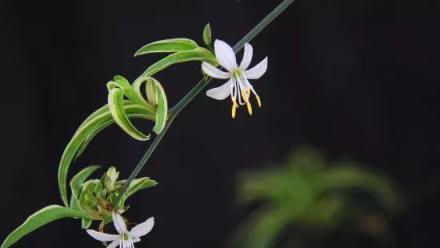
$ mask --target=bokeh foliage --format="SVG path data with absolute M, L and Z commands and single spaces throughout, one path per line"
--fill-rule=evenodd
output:
M 240 175 L 237 196 L 240 204 L 253 210 L 237 229 L 227 247 L 261 248 L 278 247 L 295 247 L 308 246 L 309 241 L 346 226 L 352 227 L 357 231 L 366 233 L 373 236 L 386 234 L 387 230 L 386 219 L 398 211 L 401 204 L 399 195 L 390 179 L 380 173 L 359 165 L 353 162 L 345 161 L 332 163 L 326 161 L 320 153 L 310 148 L 303 147 L 292 152 L 286 161 L 281 165 L 262 170 L 246 172 Z

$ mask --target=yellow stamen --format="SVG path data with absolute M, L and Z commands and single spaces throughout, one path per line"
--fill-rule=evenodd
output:
M 248 100 L 246 103 L 249 115 L 252 115 L 252 106 Z
M 237 103 L 236 103 L 235 99 L 231 100 L 233 101 L 232 109 L 231 110 L 231 115 L 234 120 L 236 116 L 236 110 L 238 107 Z
M 257 100 L 258 105 L 261 109 L 261 105 L 262 106 L 260 97 L 257 95 L 255 95 L 255 96 Z
M 242 90 L 241 93 L 241 95 L 243 99 L 246 103 L 249 101 L 249 98 L 246 91 L 244 90 Z

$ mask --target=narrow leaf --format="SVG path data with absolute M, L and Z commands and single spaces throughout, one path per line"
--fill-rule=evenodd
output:
M 155 126 L 153 127 L 153 131 L 157 134 L 161 133 L 165 127 L 168 115 L 168 111 L 167 98 L 164 90 L 160 83 L 157 80 L 153 79 L 154 84 L 156 88 L 157 99 L 158 101 L 157 105 L 156 114 Z
M 153 80 L 151 79 L 150 78 L 147 82 L 146 86 L 146 90 L 147 98 L 150 103 L 155 106 L 157 105 L 158 101 L 157 89 L 155 84 Z
M 106 125 L 102 125 L 101 128 L 98 128 L 93 131 L 93 133 L 89 134 L 87 138 L 85 139 L 84 140 L 79 149 L 78 149 L 74 159 L 75 160 L 80 156 L 87 146 L 92 139 L 99 133 L 109 125 L 115 121 L 111 119 L 110 119 L 108 124 Z M 83 122 L 78 130 L 81 130 L 82 127 L 91 120 L 100 115 L 107 113 L 109 113 L 109 110 L 108 105 L 104 105 L 104 106 L 100 108 L 94 112 L 85 120 Z M 140 105 L 146 109 L 143 112 L 154 114 L 155 110 L 155 107 L 154 107 L 150 104 L 144 100 Z M 131 103 L 127 100 L 124 104 L 124 106 L 136 106 L 135 104 Z M 143 101 L 142 95 L 141 94 L 140 97 Z M 141 106 L 136 107 L 141 109 Z M 139 118 L 143 118 L 142 116 Z M 150 118 L 145 118 L 148 119 Z
M 65 206 L 68 206 L 67 185 L 67 179 L 68 171 L 73 160 L 79 152 L 85 148 L 85 143 L 89 143 L 92 138 L 100 131 L 112 124 L 114 120 L 107 106 L 104 106 L 93 113 L 82 123 L 66 147 L 60 160 L 58 174 L 58 181 L 61 197 Z M 130 118 L 139 118 L 154 121 L 155 117 L 149 108 L 136 104 L 124 104 L 124 110 Z
M 120 75 L 118 75 L 114 76 L 114 79 L 113 79 L 116 84 L 122 89 L 127 89 L 131 88 L 131 86 L 128 80 L 124 77 Z
M 168 56 L 158 61 L 149 67 L 141 76 L 152 76 L 157 73 L 175 64 L 193 61 L 205 61 L 210 63 L 216 65 L 217 63 L 216 59 L 212 52 L 204 48 L 199 47 L 192 50 L 176 52 L 176 53 L 168 55 Z
M 155 186 L 159 183 L 158 182 L 148 177 L 143 177 L 145 178 L 134 179 L 130 185 L 127 191 L 127 197 L 128 197 L 143 189 L 150 188 Z
M 92 219 L 83 218 L 82 221 L 82 229 L 88 229 L 91 225 L 93 221 Z
M 142 178 L 134 179 L 131 183 L 127 190 L 127 192 L 119 203 L 121 207 L 122 206 L 124 205 L 126 200 L 131 196 L 137 192 L 144 189 L 150 188 L 155 186 L 159 183 L 158 182 L 148 177 L 144 177 Z M 121 180 L 120 183 L 122 184 L 126 184 L 128 180 Z
M 89 166 L 83 169 L 73 177 L 70 183 L 70 184 L 72 191 L 72 197 L 78 198 L 81 192 L 81 189 L 83 184 L 91 175 L 93 173 L 98 169 L 101 167 L 97 165 L 91 165 L 93 166 Z
M 129 135 L 135 139 L 142 141 L 149 140 L 149 136 L 146 135 L 137 129 L 131 122 L 128 116 L 125 112 L 123 108 L 124 104 L 123 96 L 123 90 L 115 88 L 109 91 L 108 100 L 109 109 L 116 123 Z
M 79 207 L 78 203 L 78 199 L 72 195 L 70 201 L 70 203 L 69 208 L 75 210 L 81 211 L 81 209 Z
M 165 53 L 183 51 L 190 50 L 194 49 L 198 47 L 197 43 L 190 39 L 184 38 L 175 38 L 173 39 L 169 39 L 157 41 L 150 43 L 145 45 L 141 48 L 135 53 L 135 56 L 138 56 L 146 54 L 157 53 Z
M 124 77 L 119 75 L 115 75 L 117 76 L 114 76 L 114 82 L 117 86 L 123 90 L 123 93 L 127 98 L 135 103 L 141 104 L 142 105 L 146 105 L 146 107 L 150 107 L 150 105 L 144 100 L 142 96 L 138 96 L 135 91 L 132 87 L 128 80 Z M 109 92 L 111 89 L 113 88 L 109 88 Z
M 147 77 L 141 76 L 135 80 L 132 86 L 133 89 L 138 98 L 142 99 L 142 100 L 145 104 L 150 106 L 152 110 L 152 112 L 155 112 L 155 106 L 154 102 L 150 102 L 150 100 L 148 95 L 147 93 L 147 97 L 148 101 L 144 99 L 144 96 L 142 95 L 141 88 L 144 83 L 146 84 L 150 79 L 150 77 Z M 148 89 L 145 90 L 148 92 Z
M 7 248 L 11 246 L 28 234 L 43 226 L 59 219 L 76 217 L 77 218 L 85 218 L 88 216 L 84 213 L 57 205 L 52 205 L 44 208 L 35 213 L 27 218 L 25 222 L 6 237 L 1 246 L 1 248 Z
M 109 125 L 103 125 L 99 128 L 98 128 L 92 133 L 85 138 L 81 145 L 78 149 L 75 155 L 74 160 L 75 160 L 82 154 L 89 144 L 98 133 L 99 133 Z M 111 120 L 107 123 L 111 124 L 113 121 Z

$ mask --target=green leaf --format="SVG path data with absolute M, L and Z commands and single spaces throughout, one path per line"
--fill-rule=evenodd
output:
M 153 82 L 156 89 L 155 92 L 157 96 L 157 104 L 156 115 L 155 126 L 153 127 L 153 131 L 157 134 L 161 133 L 165 127 L 168 115 L 168 111 L 167 98 L 164 90 L 160 83 L 157 80 L 153 79 Z
M 97 165 L 93 165 L 85 168 L 75 175 L 72 179 L 70 183 L 70 184 L 72 191 L 72 197 L 74 197 L 77 199 L 78 199 L 81 193 L 83 183 L 90 177 L 92 173 L 93 173 L 98 169 L 101 167 Z
M 75 155 L 74 160 L 76 160 L 85 150 L 89 144 L 93 139 L 96 135 L 106 128 L 108 125 L 102 125 L 101 128 L 98 128 L 92 133 L 86 137 L 78 149 Z M 109 125 L 113 122 L 111 121 L 109 121 Z
M 50 205 L 40 210 L 27 218 L 25 222 L 6 237 L 1 246 L 1 248 L 7 248 L 11 246 L 28 234 L 43 226 L 59 219 L 76 217 L 77 218 L 84 218 L 88 217 L 82 212 L 56 205 Z
M 88 229 L 91 225 L 93 221 L 92 219 L 83 218 L 82 221 L 82 229 Z
M 149 137 L 137 129 L 131 122 L 128 116 L 123 109 L 124 105 L 123 94 L 123 90 L 115 88 L 109 91 L 108 99 L 108 103 L 109 109 L 116 123 L 129 135 L 135 139 L 142 141 L 145 141 L 149 139 Z
M 155 186 L 159 183 L 158 182 L 148 177 L 142 177 L 144 178 L 135 179 L 133 180 L 127 190 L 127 197 L 131 196 L 137 192 L 143 189 L 150 188 Z
M 114 76 L 114 79 L 113 79 L 116 84 L 122 89 L 130 89 L 131 87 L 131 86 L 128 80 L 124 77 L 120 75 L 118 75 Z
M 150 103 L 155 106 L 158 104 L 158 99 L 157 88 L 153 79 L 152 81 L 150 77 L 148 81 L 147 79 L 146 90 L 147 98 Z
M 137 192 L 144 189 L 150 188 L 155 186 L 159 183 L 158 182 L 148 177 L 144 177 L 142 178 L 134 179 L 131 183 L 127 190 L 127 193 L 124 195 L 119 203 L 119 207 L 121 207 L 125 205 L 125 201 L 131 196 Z M 121 184 L 126 184 L 128 180 L 122 180 L 118 182 Z
M 93 113 L 82 123 L 66 147 L 60 160 L 58 174 L 58 181 L 61 197 L 65 206 L 68 206 L 67 185 L 67 179 L 68 171 L 73 160 L 86 146 L 83 144 L 88 144 L 93 137 L 105 128 L 115 122 L 107 106 L 104 106 Z M 140 118 L 155 121 L 154 113 L 143 105 L 126 103 L 124 106 L 124 110 L 130 118 Z
M 167 98 L 164 90 L 162 86 L 155 78 L 151 77 L 146 77 L 141 76 L 134 82 L 133 87 L 137 93 L 141 95 L 140 90 L 142 84 L 146 82 L 146 90 L 147 96 L 149 103 L 156 107 L 156 114 L 155 125 L 153 131 L 157 134 L 161 133 L 165 125 L 167 120 L 168 110 Z
M 198 47 L 197 43 L 190 39 L 184 38 L 175 38 L 173 39 L 169 39 L 157 41 L 150 43 L 145 45 L 141 48 L 135 53 L 135 56 L 138 56 L 146 54 L 157 53 L 166 53 L 183 51 L 190 50 L 194 49 Z
M 78 205 L 83 212 L 87 213 L 87 217 L 89 218 L 100 219 L 100 214 L 97 210 L 98 200 L 97 202 L 97 197 L 95 193 L 97 191 L 96 189 L 100 182 L 99 180 L 90 180 L 86 182 L 85 182 L 83 186 L 83 189 L 78 199 Z
M 78 199 L 76 197 L 72 196 L 71 196 L 69 208 L 75 210 L 81 211 L 81 210 L 78 205 Z
M 133 89 L 138 98 L 142 99 L 145 103 L 146 104 L 150 105 L 152 109 L 152 112 L 155 112 L 155 104 L 154 102 L 150 102 L 150 99 L 148 98 L 152 97 L 148 95 L 148 89 L 146 89 L 147 93 L 147 97 L 148 101 L 145 100 L 144 97 L 141 92 L 141 88 L 144 83 L 147 83 L 151 80 L 150 77 L 147 77 L 141 76 L 135 80 L 132 86 Z
M 203 34 L 203 40 L 206 46 L 211 47 L 212 43 L 212 33 L 210 24 L 209 23 L 204 27 Z
M 123 95 L 125 96 L 134 103 L 144 105 L 148 108 L 151 108 L 153 111 L 153 107 L 147 102 L 143 99 L 142 95 L 137 95 L 135 91 L 132 87 L 128 80 L 124 77 L 119 75 L 115 75 L 117 76 L 114 76 L 113 81 L 111 81 L 107 84 L 107 88 L 109 91 L 115 88 L 118 88 L 123 90 Z
M 183 63 L 193 61 L 205 61 L 210 63 L 214 65 L 218 64 L 214 55 L 212 52 L 204 48 L 199 47 L 192 50 L 184 51 L 177 52 L 169 55 L 150 66 L 142 75 L 143 76 L 150 77 L 159 72 L 171 66 L 179 63 Z

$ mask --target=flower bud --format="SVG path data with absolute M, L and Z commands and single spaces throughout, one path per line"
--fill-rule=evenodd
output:
M 117 181 L 119 176 L 119 172 L 117 171 L 115 167 L 111 167 L 111 169 L 110 167 L 104 176 L 103 175 L 102 182 L 105 188 L 108 192 L 113 192 L 115 188 L 115 185 Z

